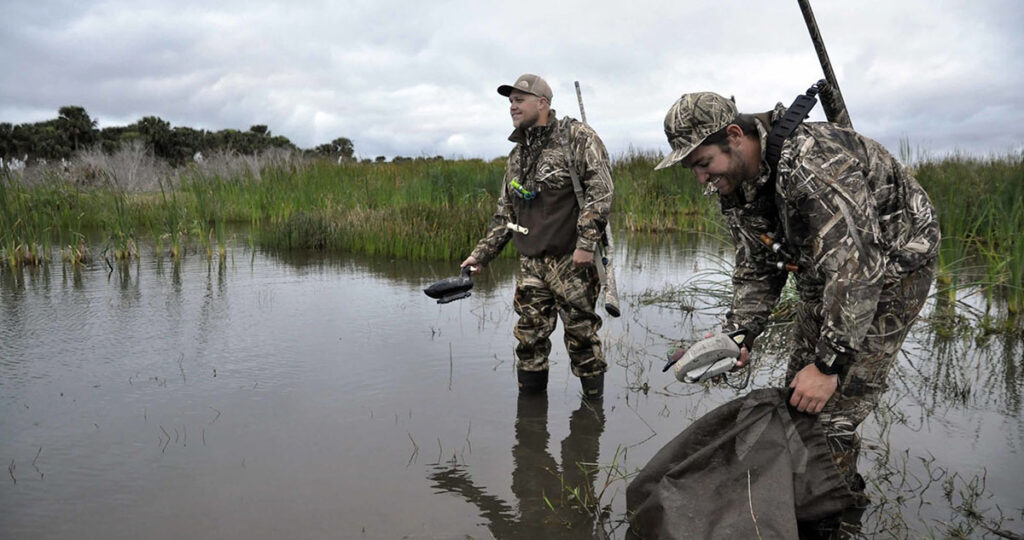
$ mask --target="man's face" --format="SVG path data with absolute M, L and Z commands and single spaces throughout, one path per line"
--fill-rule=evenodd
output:
M 684 159 L 682 163 L 685 167 L 692 169 L 698 180 L 703 185 L 710 185 L 721 194 L 729 195 L 745 180 L 752 178 L 749 168 L 742 160 L 740 152 L 736 148 L 728 147 L 724 150 L 717 144 L 700 145 Z
M 540 117 L 541 111 L 544 107 L 546 102 L 540 97 L 517 90 L 512 90 L 509 96 L 510 106 L 510 112 L 514 128 L 526 129 L 535 125 Z

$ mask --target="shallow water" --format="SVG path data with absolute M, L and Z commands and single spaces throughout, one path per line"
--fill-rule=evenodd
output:
M 555 333 L 548 399 L 519 402 L 515 382 L 511 298 L 514 262 L 498 261 L 478 278 L 471 298 L 441 306 L 422 295 L 423 286 L 457 272 L 455 266 L 376 259 L 264 254 L 237 249 L 222 264 L 193 254 L 178 264 L 149 257 L 111 270 L 100 260 L 78 270 L 58 265 L 0 274 L 0 457 L 10 473 L 0 483 L 0 536 L 7 538 L 324 538 L 560 538 L 623 537 L 626 478 L 696 417 L 741 393 L 721 386 L 707 391 L 675 382 L 659 370 L 670 339 L 693 337 L 713 328 L 722 308 L 699 297 L 695 312 L 680 310 L 677 303 L 640 305 L 651 293 L 696 280 L 721 288 L 724 248 L 707 241 L 675 237 L 656 245 L 636 239 L 620 248 L 619 280 L 625 308 L 621 319 L 607 319 L 602 331 L 610 364 L 604 403 L 591 408 L 580 402 L 578 382 L 569 372 L 560 329 Z M 946 531 L 940 522 L 957 523 L 957 493 L 982 492 L 970 502 L 994 523 L 1003 511 L 1002 528 L 1019 531 L 1024 504 L 1024 425 L 1021 414 L 1022 365 L 1020 340 L 938 340 L 922 322 L 909 340 L 884 413 L 868 421 L 863 430 L 874 449 L 861 458 L 879 502 L 865 518 L 866 529 L 888 527 L 896 515 L 916 534 Z M 764 355 L 752 384 L 777 384 L 782 360 Z M 573 491 L 597 499 L 605 514 L 595 517 L 573 502 Z M 908 492 L 913 503 L 893 506 L 880 498 Z M 943 481 L 952 485 L 952 503 L 945 501 Z M 945 475 L 928 487 L 920 479 Z M 598 467 L 586 475 L 578 464 Z

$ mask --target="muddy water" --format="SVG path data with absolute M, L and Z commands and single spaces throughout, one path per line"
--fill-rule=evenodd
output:
M 179 264 L 149 258 L 112 270 L 99 261 L 77 270 L 60 265 L 0 274 L 0 460 L 9 470 L 0 479 L 0 536 L 7 538 L 560 538 L 623 537 L 627 477 L 696 417 L 742 392 L 722 387 L 705 390 L 673 382 L 659 370 L 670 339 L 692 337 L 712 328 L 723 308 L 709 296 L 692 297 L 693 311 L 655 294 L 688 282 L 708 292 L 722 289 L 725 247 L 678 237 L 657 245 L 636 240 L 620 247 L 619 279 L 625 308 L 621 319 L 607 320 L 603 332 L 611 365 L 603 404 L 581 404 L 578 382 L 569 372 L 560 329 L 555 333 L 548 398 L 520 402 L 515 386 L 511 298 L 513 262 L 498 261 L 478 279 L 471 298 L 439 307 L 420 292 L 424 285 L 456 272 L 448 265 L 374 259 L 283 256 L 235 250 L 223 264 L 192 255 Z M 939 339 L 921 324 L 908 344 L 885 409 L 863 429 L 871 447 L 861 459 L 877 503 L 865 518 L 865 528 L 944 532 L 943 523 L 971 527 L 954 508 L 968 503 L 988 520 L 1010 530 L 1022 530 L 1024 433 L 1021 420 L 1022 356 L 1020 340 Z M 777 384 L 782 355 L 763 354 L 752 384 Z

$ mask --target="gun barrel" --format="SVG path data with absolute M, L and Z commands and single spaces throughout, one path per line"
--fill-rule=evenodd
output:
M 852 122 L 842 95 L 826 49 L 812 10 L 808 0 L 797 0 L 809 32 L 827 83 L 820 93 L 822 104 L 828 120 L 840 126 L 853 129 Z
M 578 100 L 579 108 L 581 115 L 581 121 L 585 124 L 587 123 L 585 111 L 582 98 L 580 83 L 574 80 L 575 88 Z

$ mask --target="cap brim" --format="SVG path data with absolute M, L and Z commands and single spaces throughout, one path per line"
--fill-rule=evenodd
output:
M 681 148 L 672 151 L 659 163 L 655 166 L 654 170 L 659 170 L 673 165 L 683 160 L 692 150 L 692 148 Z
M 510 96 L 510 95 L 513 90 L 517 90 L 521 92 L 539 97 L 547 97 L 525 90 L 509 85 L 502 85 L 497 88 L 498 95 L 499 94 L 506 97 Z

